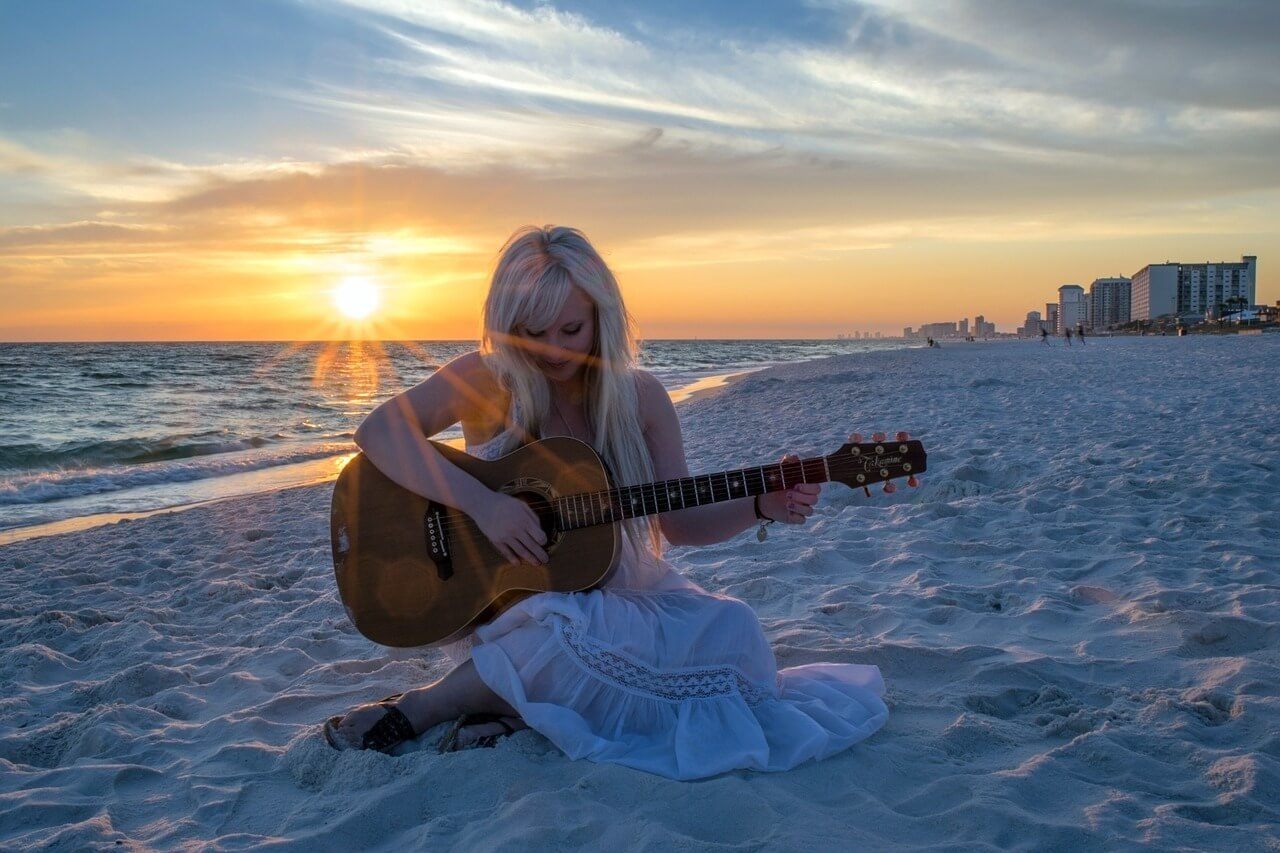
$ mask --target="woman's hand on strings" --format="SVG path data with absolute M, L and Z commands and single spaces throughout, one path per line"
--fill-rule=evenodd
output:
M 499 492 L 494 492 L 493 496 L 480 511 L 472 516 L 477 526 L 504 558 L 513 564 L 524 562 L 535 564 L 546 564 L 549 559 L 544 548 L 547 538 L 536 514 L 525 502 Z
M 803 524 L 807 518 L 813 514 L 813 508 L 820 496 L 821 484 L 815 483 L 800 483 L 783 491 L 769 492 L 760 496 L 759 502 L 762 514 L 777 521 L 792 524 Z M 799 457 L 794 454 L 785 454 L 781 462 L 799 462 Z

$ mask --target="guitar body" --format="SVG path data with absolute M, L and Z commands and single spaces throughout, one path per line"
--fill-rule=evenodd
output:
M 495 461 L 481 460 L 436 441 L 431 443 L 447 460 L 493 490 L 524 500 L 536 509 L 547 537 L 548 565 L 510 564 L 495 548 L 467 515 L 402 488 L 377 469 L 367 457 L 359 453 L 345 465 L 335 485 L 331 511 L 331 537 L 337 586 L 348 616 L 363 635 L 384 646 L 407 647 L 447 642 L 488 621 L 524 597 L 543 591 L 572 592 L 603 584 L 618 563 L 623 533 L 616 522 L 559 532 L 546 502 L 558 497 L 613 488 L 607 471 L 598 454 L 586 443 L 568 437 L 555 437 L 528 444 Z

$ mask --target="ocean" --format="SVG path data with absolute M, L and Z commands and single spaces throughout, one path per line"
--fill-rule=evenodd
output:
M 90 518 L 147 512 L 332 478 L 355 449 L 351 438 L 364 416 L 384 400 L 426 378 L 438 366 L 476 346 L 474 341 L 0 344 L 0 541 Z M 905 346 L 904 340 L 656 340 L 643 343 L 642 362 L 673 392 L 710 377 L 836 354 Z M 457 427 L 439 436 L 446 439 L 462 435 Z

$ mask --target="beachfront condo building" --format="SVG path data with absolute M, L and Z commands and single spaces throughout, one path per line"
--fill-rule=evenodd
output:
M 1095 279 L 1091 284 L 1088 297 L 1088 328 L 1099 331 L 1128 323 L 1131 317 L 1131 279 L 1123 277 Z
M 1148 320 L 1169 315 L 1195 319 L 1218 317 L 1220 306 L 1233 299 L 1242 299 L 1251 307 L 1256 300 L 1257 256 L 1243 256 L 1240 262 L 1208 262 L 1193 264 L 1170 262 L 1146 265 L 1132 277 L 1131 296 L 1131 315 L 1133 320 Z
M 1040 311 L 1035 310 L 1027 312 L 1024 326 L 1019 328 L 1017 331 L 1018 336 L 1030 338 L 1039 337 L 1042 329 L 1047 329 L 1047 324 L 1041 317 Z
M 1087 320 L 1087 301 L 1085 297 L 1085 292 L 1082 286 L 1073 284 L 1062 285 L 1058 290 L 1059 296 L 1057 316 L 1058 324 L 1054 332 L 1061 334 L 1068 329 L 1075 331 L 1077 327 L 1085 324 Z
M 1046 329 L 1051 334 L 1056 334 L 1058 329 L 1057 320 L 1058 322 L 1058 305 L 1055 303 L 1046 303 L 1045 320 Z

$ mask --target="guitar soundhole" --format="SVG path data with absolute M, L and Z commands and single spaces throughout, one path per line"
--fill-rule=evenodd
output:
M 525 502 L 536 514 L 546 537 L 546 544 L 544 548 L 549 549 L 557 542 L 560 535 L 555 526 L 555 511 L 553 506 L 549 505 L 545 496 L 539 492 L 521 490 L 508 493 L 513 497 Z

